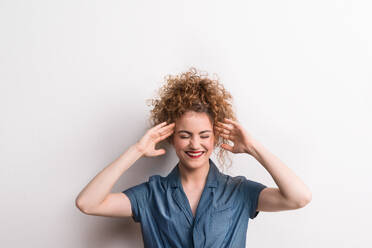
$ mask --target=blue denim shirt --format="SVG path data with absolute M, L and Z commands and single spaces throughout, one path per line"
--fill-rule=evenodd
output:
M 227 247 L 236 248 L 243 248 L 246 244 L 246 237 L 249 218 L 254 219 L 258 214 L 257 207 L 259 194 L 266 186 L 260 183 L 248 180 L 243 176 L 231 176 L 221 173 L 211 159 L 209 159 L 210 166 L 205 185 L 194 217 L 188 200 L 181 183 L 178 165 L 165 177 L 158 175 L 151 176 L 148 181 L 122 191 L 130 199 L 134 221 L 141 223 L 142 236 L 145 248 L 223 248 Z

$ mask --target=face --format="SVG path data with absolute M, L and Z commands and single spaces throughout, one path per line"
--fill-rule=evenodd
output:
M 214 139 L 213 126 L 208 114 L 204 113 L 200 113 L 192 111 L 188 111 L 179 118 L 176 122 L 174 135 L 173 140 L 173 145 L 182 165 L 191 169 L 199 168 L 208 164 L 209 163 L 209 159 L 214 148 Z

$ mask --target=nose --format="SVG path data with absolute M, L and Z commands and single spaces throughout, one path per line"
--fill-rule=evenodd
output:
M 191 149 L 196 150 L 198 150 L 200 147 L 200 142 L 199 138 L 194 136 L 194 138 L 193 136 L 190 140 L 190 144 L 189 144 Z

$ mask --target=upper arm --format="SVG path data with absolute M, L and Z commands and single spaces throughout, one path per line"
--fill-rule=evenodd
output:
M 84 212 L 89 215 L 103 216 L 112 217 L 127 217 L 132 216 L 132 212 L 131 203 L 127 195 L 126 194 L 121 192 L 122 193 L 109 193 L 102 203 L 97 206 L 93 208 L 89 209 L 88 209 Z
M 281 194 L 279 189 L 277 188 L 269 188 L 269 187 L 262 190 L 259 196 L 258 202 L 257 211 L 263 211 L 270 212 L 288 210 L 297 209 L 301 207 L 297 203 L 290 201 L 289 201 Z

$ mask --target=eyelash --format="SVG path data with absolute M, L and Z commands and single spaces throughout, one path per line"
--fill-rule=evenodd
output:
M 209 138 L 209 136 L 202 136 L 200 137 L 204 139 Z M 182 136 L 179 138 L 183 139 L 190 138 L 188 137 Z

